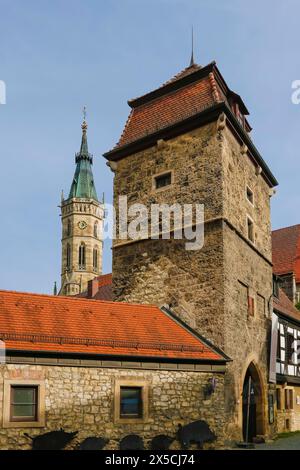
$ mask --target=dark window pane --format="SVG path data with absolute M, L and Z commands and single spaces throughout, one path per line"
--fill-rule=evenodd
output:
M 294 343 L 294 339 L 293 335 L 288 333 L 287 338 L 287 349 L 286 351 L 288 363 L 293 363 Z
M 142 387 L 121 387 L 120 392 L 120 417 L 128 417 L 137 418 L 142 417 Z
M 37 416 L 37 387 L 23 386 L 11 386 L 11 408 L 10 413 L 12 421 L 35 421 Z
M 29 417 L 34 418 L 35 416 L 35 405 L 13 405 L 12 408 L 12 416 L 15 417 Z
M 167 186 L 171 184 L 171 174 L 170 172 L 156 177 L 155 178 L 155 185 L 156 189 L 163 188 L 161 187 Z
M 35 389 L 33 388 L 23 388 L 19 387 L 21 388 L 14 388 L 14 404 L 17 404 L 22 403 L 20 404 L 34 403 L 35 399 Z

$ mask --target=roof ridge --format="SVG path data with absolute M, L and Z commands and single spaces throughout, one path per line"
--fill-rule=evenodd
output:
M 277 232 L 282 230 L 286 230 L 292 228 L 299 227 L 300 229 L 300 224 L 295 224 L 290 226 L 284 227 L 283 227 L 276 229 L 272 230 L 272 233 Z
M 160 310 L 158 306 L 154 304 L 143 304 L 131 302 L 125 302 L 113 301 L 94 299 L 90 299 L 74 296 L 67 296 L 57 295 L 57 296 L 50 294 L 38 293 L 30 292 L 26 292 L 10 290 L 0 289 L 0 294 L 2 293 L 26 295 L 30 296 L 41 297 L 47 297 L 53 299 L 64 299 L 69 301 L 73 300 L 77 301 L 94 302 L 105 304 L 106 304 L 129 305 L 150 308 L 148 307 L 154 307 Z

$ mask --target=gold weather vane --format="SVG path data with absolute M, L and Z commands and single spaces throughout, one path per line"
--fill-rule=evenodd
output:
M 86 116 L 87 114 L 86 110 L 86 106 L 84 106 L 83 109 L 82 113 L 83 111 L 83 120 L 86 121 Z

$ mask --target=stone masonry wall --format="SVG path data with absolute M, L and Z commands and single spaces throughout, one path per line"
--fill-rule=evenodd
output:
M 67 431 L 79 431 L 78 435 L 70 447 L 71 448 L 88 436 L 104 436 L 109 438 L 110 442 L 106 448 L 117 449 L 119 441 L 122 437 L 131 433 L 138 434 L 143 437 L 147 448 L 150 441 L 155 435 L 162 434 L 175 435 L 179 423 L 185 424 L 194 420 L 205 419 L 219 438 L 214 446 L 219 447 L 223 444 L 223 430 L 225 425 L 224 408 L 224 391 L 223 387 L 224 377 L 223 373 L 214 373 L 217 380 L 216 390 L 209 400 L 204 400 L 204 387 L 213 376 L 211 372 L 200 372 L 157 370 L 143 370 L 104 368 L 10 364 L 0 366 L 0 449 L 30 449 L 30 440 L 24 436 L 24 431 L 33 436 L 62 428 Z M 45 428 L 27 428 L 3 429 L 2 425 L 3 389 L 3 379 L 44 379 L 46 391 L 45 396 L 46 424 Z M 115 379 L 125 379 L 134 378 L 149 381 L 149 418 L 147 422 L 140 424 L 116 424 L 113 419 L 114 399 L 114 385 Z M 172 444 L 172 448 L 179 448 L 177 441 Z
M 224 178 L 224 215 L 232 226 L 224 222 L 223 238 L 224 244 L 224 265 L 225 315 L 224 350 L 233 360 L 229 365 L 226 375 L 226 411 L 230 414 L 234 413 L 235 417 L 230 427 L 232 432 L 240 426 L 242 422 L 240 400 L 243 389 L 243 375 L 247 366 L 253 361 L 261 374 L 262 388 L 264 403 L 264 423 L 265 433 L 273 433 L 274 429 L 270 428 L 267 419 L 268 369 L 270 333 L 271 328 L 272 292 L 271 241 L 270 206 L 269 187 L 261 174 L 257 174 L 254 164 L 247 155 L 241 153 L 241 146 L 226 128 L 222 133 L 223 150 L 222 155 Z M 242 237 L 247 238 L 247 231 L 246 218 L 248 214 L 254 222 L 254 244 L 248 243 Z M 254 297 L 254 316 L 249 315 L 248 308 L 248 296 Z M 247 199 L 245 192 L 248 185 L 253 192 L 253 206 Z
M 118 162 L 114 182 L 115 205 L 119 195 L 128 195 L 128 201 L 149 204 L 153 202 L 176 203 L 203 203 L 205 207 L 205 236 L 203 249 L 196 251 L 185 251 L 184 241 L 172 240 L 146 240 L 128 244 L 116 241 L 113 248 L 113 279 L 115 300 L 121 300 L 161 304 L 166 303 L 180 316 L 203 335 L 225 351 L 233 359 L 226 374 L 226 410 L 229 433 L 233 439 L 241 439 L 242 417 L 241 392 L 246 369 L 251 361 L 255 361 L 261 380 L 263 407 L 263 426 L 266 434 L 270 431 L 267 421 L 268 365 L 268 349 L 270 326 L 269 305 L 271 301 L 272 285 L 270 217 L 269 186 L 241 145 L 226 126 L 220 130 L 214 122 L 182 136 L 127 157 Z M 174 173 L 174 184 L 162 191 L 154 192 L 151 185 L 153 175 L 171 169 Z M 254 225 L 254 244 L 247 240 L 247 216 L 252 218 Z M 254 297 L 255 313 L 254 318 L 248 319 L 248 296 Z M 246 186 L 253 190 L 253 205 L 246 199 Z

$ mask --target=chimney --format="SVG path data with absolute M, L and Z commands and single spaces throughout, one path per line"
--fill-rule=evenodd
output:
M 99 289 L 98 284 L 99 286 L 99 282 L 97 278 L 91 279 L 93 280 L 88 281 L 87 296 L 89 298 L 94 298 L 94 297 L 97 293 Z

